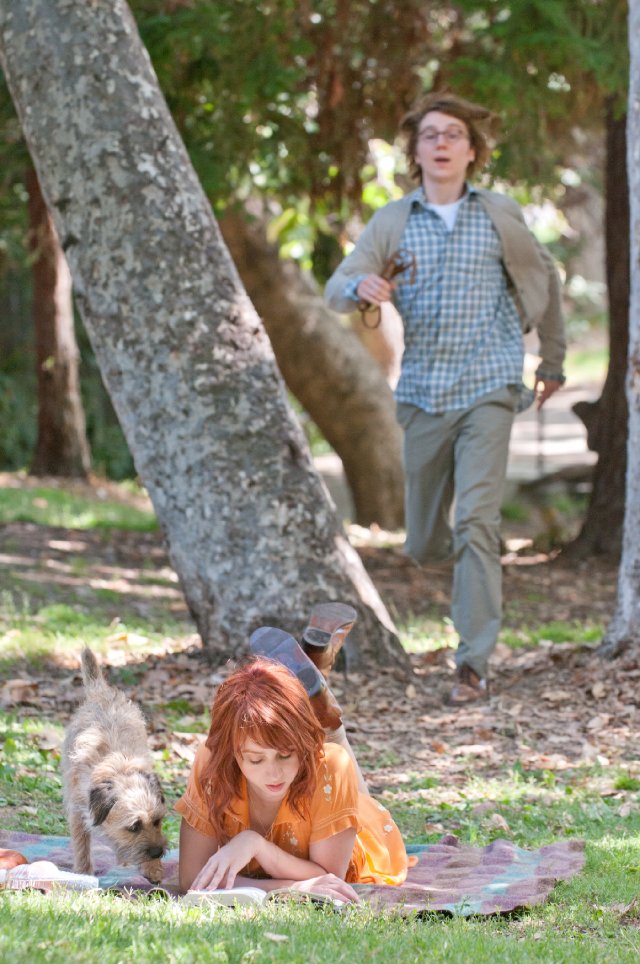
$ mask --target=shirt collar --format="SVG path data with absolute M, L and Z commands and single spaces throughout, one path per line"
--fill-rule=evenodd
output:
M 419 206 L 427 210 L 429 202 L 428 202 L 425 196 L 423 187 L 421 185 L 408 195 L 412 208 Z M 477 194 L 478 193 L 477 188 L 468 182 L 465 182 L 465 191 L 461 199 L 464 202 L 467 198 Z

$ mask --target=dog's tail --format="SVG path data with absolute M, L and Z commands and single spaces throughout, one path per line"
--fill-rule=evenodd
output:
M 83 680 L 86 687 L 90 682 L 102 681 L 103 678 L 101 670 L 94 654 L 89 647 L 85 646 L 81 655 L 81 664 Z

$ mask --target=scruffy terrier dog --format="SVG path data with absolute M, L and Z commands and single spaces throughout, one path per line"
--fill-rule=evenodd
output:
M 145 724 L 141 711 L 120 691 L 106 684 L 92 650 L 84 648 L 81 659 L 86 701 L 79 707 L 67 727 L 62 755 L 64 793 L 74 856 L 74 870 L 79 873 L 92 873 L 91 828 L 99 826 L 114 847 L 119 862 L 126 865 L 134 863 L 151 882 L 158 883 L 162 878 L 161 858 L 168 843 L 162 833 L 162 822 L 166 809 L 159 781 L 152 771 Z

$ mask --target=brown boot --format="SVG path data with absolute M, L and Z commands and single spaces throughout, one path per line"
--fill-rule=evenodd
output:
M 301 644 L 304 651 L 321 673 L 327 678 L 335 662 L 336 658 L 357 618 L 356 610 L 349 605 L 337 602 L 316 604 L 312 609 L 308 624 L 303 633 Z
M 324 729 L 337 730 L 342 725 L 342 712 L 323 676 L 305 654 L 295 639 L 284 631 L 274 627 L 260 627 L 250 636 L 249 644 L 252 652 L 257 655 L 265 656 L 286 666 L 298 679 L 305 688 L 318 721 Z
M 489 690 L 487 680 L 479 676 L 470 666 L 464 664 L 456 669 L 456 681 L 448 699 L 449 706 L 462 706 L 488 700 Z

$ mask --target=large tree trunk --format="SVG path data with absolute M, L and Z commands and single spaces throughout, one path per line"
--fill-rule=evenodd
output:
M 340 325 L 337 318 L 326 306 L 313 280 L 303 274 L 295 264 L 280 259 L 277 247 L 269 243 L 262 222 L 256 219 L 251 222 L 240 213 L 229 212 L 221 219 L 220 228 L 249 294 L 262 317 L 285 382 L 340 457 L 353 498 L 357 523 L 366 526 L 375 523 L 386 529 L 396 529 L 403 525 L 404 478 L 401 448 L 401 431 L 395 418 L 395 405 L 391 391 L 380 367 L 371 363 L 371 358 L 353 331 Z
M 139 473 L 150 494 L 189 605 L 206 646 L 219 654 L 244 649 L 248 632 L 266 622 L 299 631 L 313 602 L 338 597 L 359 608 L 361 637 L 373 660 L 403 659 L 390 618 L 339 525 L 286 396 L 269 341 L 241 283 L 166 106 L 125 0 L 4 0 L 0 5 L 0 51 L 5 74 L 72 274 L 78 306 Z
M 47 475 L 86 478 L 90 468 L 90 457 L 83 409 L 79 389 L 78 371 L 79 355 L 75 336 L 70 273 L 52 220 L 41 192 L 36 172 L 31 168 L 26 176 L 29 199 L 29 245 L 33 258 L 32 276 L 33 286 L 33 312 L 36 342 L 38 400 L 38 431 L 36 447 L 30 471 L 37 476 Z
M 629 0 L 629 36 L 631 63 L 628 108 L 628 163 L 631 239 L 630 244 L 631 290 L 629 320 L 629 359 L 626 384 L 628 407 L 628 462 L 622 552 L 618 581 L 618 595 L 616 611 L 607 632 L 602 650 L 606 655 L 615 656 L 631 645 L 640 646 L 640 473 L 638 469 L 638 455 L 640 451 L 640 0 Z
M 625 480 L 627 460 L 627 435 L 628 411 L 625 390 L 629 336 L 629 301 L 630 279 L 629 242 L 629 187 L 627 173 L 626 116 L 616 118 L 610 102 L 607 111 L 606 165 L 605 185 L 606 203 L 605 222 L 606 268 L 609 303 L 609 327 L 610 357 L 607 375 L 601 396 L 596 403 L 580 402 L 573 409 L 585 423 L 589 448 L 599 453 L 594 473 L 592 493 L 582 529 L 570 551 L 576 555 L 607 554 L 620 555 L 625 502 Z

